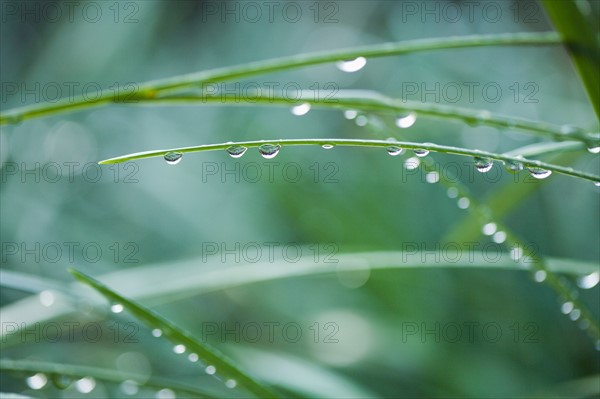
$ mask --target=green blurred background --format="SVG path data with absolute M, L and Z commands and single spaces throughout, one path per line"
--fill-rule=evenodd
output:
M 232 248 L 258 242 L 267 259 L 266 243 L 280 243 L 274 254 L 281 258 L 281 245 L 300 244 L 305 254 L 336 248 L 335 257 L 362 251 L 398 251 L 413 243 L 430 250 L 471 236 L 482 245 L 492 240 L 480 232 L 481 224 L 461 225 L 470 212 L 458 208 L 442 184 L 426 184 L 422 172 L 405 170 L 403 163 L 413 155 L 391 157 L 374 149 L 299 147 L 284 148 L 274 160 L 264 160 L 255 150 L 234 161 L 223 152 L 187 154 L 176 167 L 157 159 L 140 161 L 133 165 L 93 166 L 101 159 L 138 151 L 242 140 L 289 138 L 394 138 L 502 152 L 542 140 L 526 134 L 421 117 L 408 130 L 394 127 L 394 115 L 367 115 L 368 126 L 360 126 L 340 111 L 314 109 L 302 116 L 293 115 L 287 107 L 240 105 L 165 106 L 117 105 L 48 117 L 1 127 L 2 186 L 0 190 L 3 252 L 2 323 L 97 320 L 106 326 L 137 321 L 125 313 L 116 315 L 75 297 L 89 297 L 89 292 L 75 289 L 66 270 L 70 265 L 95 276 L 131 269 L 116 282 L 122 294 L 134 296 L 192 332 L 202 334 L 208 323 L 298 323 L 304 335 L 296 344 L 276 333 L 272 343 L 263 337 L 256 343 L 213 335 L 208 341 L 238 361 L 248 372 L 310 397 L 456 397 L 493 398 L 535 395 L 556 390 L 559 384 L 595 375 L 572 392 L 600 391 L 600 358 L 587 334 L 561 312 L 557 294 L 522 271 L 442 268 L 358 271 L 279 280 L 214 291 L 159 294 L 174 279 L 185 279 L 181 269 L 200 282 L 203 273 L 232 266 L 232 255 L 224 265 L 219 255 L 203 260 L 208 242 Z M 102 15 L 95 23 L 79 1 L 70 20 L 65 3 L 56 3 L 63 17 L 45 14 L 42 2 L 2 2 L 0 57 L 3 111 L 54 97 L 54 82 L 67 94 L 68 85 L 106 88 L 218 67 L 307 52 L 413 39 L 459 35 L 553 30 L 538 2 L 477 2 L 470 19 L 465 2 L 417 1 L 276 2 L 271 22 L 266 2 L 254 2 L 262 14 L 258 21 L 248 2 L 149 1 L 131 2 L 92 2 Z M 407 83 L 435 87 L 457 82 L 464 90 L 455 105 L 597 130 L 597 120 L 565 51 L 559 46 L 460 49 L 374 59 L 358 72 L 348 74 L 329 64 L 242 81 L 242 85 L 297 84 L 308 91 L 332 83 L 341 89 L 370 89 L 401 99 Z M 484 202 L 502 190 L 508 203 L 516 197 L 516 205 L 501 220 L 544 255 L 599 263 L 599 190 L 590 183 L 558 175 L 539 182 L 514 177 L 497 166 L 499 178 L 495 181 L 473 172 L 472 162 L 460 157 L 433 155 L 440 167 L 453 163 L 474 199 Z M 168 341 L 155 338 L 138 323 L 137 343 L 115 342 L 108 333 L 96 344 L 79 340 L 3 340 L 2 357 L 90 365 L 174 379 L 233 397 L 245 395 L 239 390 L 224 391 L 223 384 L 174 352 Z M 98 381 L 90 393 L 48 386 L 32 391 L 22 374 L 2 373 L 2 390 L 40 397 L 130 397 L 122 386 Z M 405 335 L 407 325 L 469 323 L 500 325 L 503 336 L 493 343 L 476 327 L 474 341 Z M 6 243 L 44 248 L 55 242 L 64 250 L 56 263 L 52 254 L 14 256 Z M 582 152 L 561 161 L 598 174 L 598 156 Z M 328 322 L 336 324 L 338 343 L 313 342 L 315 322 L 323 335 Z M 598 285 L 578 294 L 598 318 L 600 302 Z M 486 101 L 480 87 L 492 83 L 503 89 L 498 101 Z M 285 178 L 283 167 L 292 163 L 303 174 L 297 183 Z M 515 328 L 535 328 L 534 343 L 513 335 Z M 14 83 L 39 94 L 11 94 Z M 240 169 L 239 180 L 221 173 L 225 167 Z M 464 82 L 479 83 L 471 102 Z M 133 397 L 153 397 L 156 393 L 143 387 Z M 64 243 L 79 243 L 70 260 Z M 46 307 L 37 293 L 54 292 Z M 587 3 L 592 17 L 598 15 L 598 2 Z M 427 96 L 429 102 L 450 103 L 447 98 Z M 448 3 L 464 12 L 457 20 Z M 251 168 L 258 168 L 263 175 L 255 180 Z M 103 252 L 97 261 L 92 249 L 99 247 Z M 75 311 L 61 313 L 62 306 L 74 306 Z M 278 258 L 277 267 L 294 267 Z M 291 8 L 302 11 L 297 23 Z M 80 248 L 92 246 L 87 259 Z M 421 93 L 406 98 L 421 102 Z M 233 13 L 220 15 L 224 6 Z

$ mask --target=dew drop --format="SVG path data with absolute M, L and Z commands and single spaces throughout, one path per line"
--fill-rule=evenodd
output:
M 51 377 L 52 382 L 57 388 L 62 390 L 66 389 L 72 384 L 73 380 L 71 377 L 65 375 L 59 374 L 52 374 Z
M 27 385 L 32 389 L 37 390 L 41 389 L 45 386 L 46 386 L 48 380 L 47 379 L 46 375 L 42 373 L 38 373 L 34 375 L 27 378 L 26 381 Z
M 497 230 L 497 225 L 494 223 L 486 223 L 482 228 L 482 233 L 487 236 L 492 236 Z
M 574 321 L 578 320 L 579 319 L 581 315 L 581 311 L 578 309 L 573 309 L 573 310 L 569 315 L 570 319 Z
M 355 121 L 356 125 L 362 127 L 367 125 L 368 123 L 368 117 L 364 115 L 360 115 L 356 117 Z
M 152 335 L 155 337 L 161 337 L 163 333 L 162 330 L 157 328 L 158 329 L 153 329 L 152 331 Z
M 199 356 L 196 353 L 192 353 L 188 355 L 188 360 L 191 362 L 196 362 L 199 360 Z
M 226 152 L 233 158 L 240 158 L 244 155 L 247 150 L 247 148 L 243 146 L 231 146 L 226 149 Z
M 432 184 L 439 182 L 440 176 L 439 178 L 439 173 L 436 171 L 432 171 L 428 173 L 427 173 L 425 177 L 426 178 L 426 182 Z
M 469 208 L 470 204 L 470 200 L 466 197 L 463 197 L 458 200 L 457 204 L 460 209 L 465 209 Z
M 535 281 L 540 283 L 546 280 L 547 274 L 547 272 L 543 270 L 539 270 L 534 273 L 534 279 Z
M 180 344 L 173 346 L 173 352 L 180 354 L 184 353 L 186 349 L 185 345 L 181 344 Z
M 123 305 L 118 303 L 114 304 L 110 307 L 112 313 L 121 313 L 124 309 Z
M 423 157 L 427 156 L 430 152 L 429 150 L 421 149 L 414 149 L 413 151 L 416 156 L 419 157 Z
M 506 240 L 507 236 L 505 232 L 503 231 L 499 231 L 494 234 L 492 239 L 495 243 L 500 244 L 504 243 Z
M 347 110 L 343 112 L 345 118 L 349 120 L 355 119 L 358 115 L 358 111 L 354 110 Z
M 552 174 L 552 171 L 537 167 L 528 166 L 527 168 L 531 176 L 537 179 L 544 179 L 548 177 Z
M 600 181 L 598 182 L 594 182 L 594 184 L 596 187 L 600 187 Z
M 227 381 L 226 379 L 225 385 L 227 388 L 232 389 L 236 387 L 237 386 L 237 382 L 236 381 L 232 379 L 228 379 Z
M 84 393 L 88 393 L 92 391 L 95 387 L 96 386 L 96 382 L 94 378 L 92 377 L 85 377 L 80 379 L 75 382 L 75 387 L 79 392 Z
M 310 110 L 312 106 L 308 103 L 303 103 L 298 105 L 291 108 L 291 112 L 293 115 L 300 116 L 307 114 Z
M 505 161 L 505 169 L 509 172 L 515 174 L 513 173 L 517 173 L 522 170 L 523 170 L 523 166 L 522 163 L 516 161 L 508 160 L 510 161 Z
M 476 157 L 474 159 L 475 163 L 475 166 L 476 170 L 482 173 L 486 173 L 490 171 L 492 169 L 493 165 L 493 160 L 488 158 Z
M 595 287 L 600 281 L 600 272 L 597 271 L 579 278 L 577 281 L 578 286 L 583 289 L 590 289 Z
M 591 153 L 596 154 L 600 153 L 600 146 L 595 146 L 597 147 L 590 147 L 586 150 Z
M 165 388 L 158 391 L 155 396 L 156 399 L 175 399 L 176 397 L 176 395 L 174 391 L 170 389 L 166 388 Z
M 121 391 L 127 395 L 133 395 L 137 394 L 139 390 L 138 385 L 135 381 L 131 380 L 124 380 L 120 385 L 120 387 Z
M 407 114 L 399 117 L 395 120 L 395 124 L 400 128 L 408 128 L 412 126 L 413 126 L 417 119 L 417 115 L 415 112 L 411 112 Z
M 167 163 L 171 165 L 175 165 L 179 163 L 183 157 L 183 153 L 179 152 L 170 152 L 166 154 L 165 153 L 164 158 Z
M 396 156 L 401 154 L 403 153 L 403 149 L 399 147 L 395 146 L 390 146 L 386 148 L 387 153 L 392 156 Z
M 411 158 L 406 159 L 404 163 L 404 167 L 408 170 L 413 170 L 418 168 L 420 164 L 420 162 L 419 158 L 415 157 L 411 157 Z
M 326 150 L 334 148 L 334 145 L 332 144 L 323 144 L 322 147 L 324 149 L 328 149 Z
M 277 144 L 278 145 L 268 144 L 264 144 L 259 147 L 259 152 L 263 158 L 267 159 L 271 159 L 277 156 L 280 150 L 281 146 Z
M 208 365 L 205 369 L 206 374 L 210 375 L 214 375 L 216 372 L 216 367 L 212 365 Z
M 447 196 L 450 198 L 457 198 L 458 194 L 458 189 L 455 187 L 449 187 L 447 190 Z
M 49 307 L 53 305 L 55 301 L 55 296 L 53 292 L 49 290 L 45 290 L 39 293 L 39 299 L 41 304 L 46 307 Z
M 571 302 L 566 302 L 562 304 L 561 308 L 561 312 L 564 314 L 568 314 L 572 312 L 574 308 L 574 304 Z
M 366 58 L 365 58 L 361 56 L 353 60 L 343 61 L 338 61 L 336 64 L 337 68 L 342 71 L 351 73 L 352 72 L 356 72 L 363 68 L 366 64 L 367 62 Z

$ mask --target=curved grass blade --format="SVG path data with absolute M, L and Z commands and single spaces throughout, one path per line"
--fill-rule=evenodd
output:
M 537 160 L 528 159 L 520 157 L 450 146 L 439 145 L 430 143 L 421 143 L 383 140 L 353 139 L 288 139 L 280 140 L 266 140 L 222 143 L 142 152 L 125 155 L 100 161 L 99 164 L 112 164 L 141 159 L 157 157 L 163 157 L 169 153 L 187 153 L 220 150 L 224 150 L 232 146 L 242 146 L 247 148 L 258 147 L 265 144 L 276 144 L 282 146 L 299 146 L 308 145 L 319 146 L 330 144 L 337 146 L 382 147 L 396 146 L 406 149 L 422 149 L 434 152 L 445 153 L 473 157 L 483 157 L 504 162 L 517 162 L 527 167 L 541 168 L 554 172 L 591 181 L 595 183 L 600 183 L 600 176 L 566 167 L 547 163 Z
M 160 329 L 166 337 L 176 344 L 183 344 L 189 350 L 197 354 L 203 361 L 215 366 L 219 373 L 229 379 L 235 380 L 237 384 L 260 398 L 274 398 L 278 396 L 269 388 L 256 380 L 236 367 L 234 363 L 217 350 L 201 342 L 166 319 L 149 309 L 135 302 L 120 295 L 98 281 L 83 273 L 74 269 L 69 269 L 69 271 L 77 280 L 88 285 L 96 290 L 108 299 L 121 304 L 134 315 L 145 322 L 150 327 Z
M 179 393 L 191 395 L 196 398 L 205 398 L 209 399 L 217 397 L 197 388 L 171 381 L 166 379 L 148 378 L 144 375 L 110 369 L 79 365 L 27 360 L 0 359 L 0 371 L 6 372 L 43 373 L 47 375 L 65 376 L 78 379 L 86 377 L 91 377 L 97 380 L 106 382 L 119 383 L 128 380 L 135 382 L 139 386 L 144 386 L 160 390 L 161 389 L 167 388 Z
M 415 40 L 358 47 L 349 49 L 323 51 L 315 53 L 297 55 L 182 75 L 148 82 L 131 86 L 134 90 L 130 93 L 115 94 L 112 90 L 85 97 L 70 98 L 51 103 L 40 104 L 16 108 L 0 114 L 0 124 L 17 123 L 27 119 L 114 103 L 134 103 L 142 99 L 154 98 L 159 92 L 171 92 L 182 88 L 197 87 L 205 83 L 229 81 L 269 73 L 357 58 L 361 56 L 369 58 L 392 56 L 434 50 L 489 46 L 546 45 L 562 44 L 559 35 L 554 32 L 537 32 L 533 33 L 520 33 L 464 36 Z

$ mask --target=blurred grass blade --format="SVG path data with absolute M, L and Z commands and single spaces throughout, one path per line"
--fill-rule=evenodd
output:
M 48 376 L 61 376 L 79 379 L 86 377 L 91 377 L 97 380 L 106 382 L 119 383 L 128 380 L 134 381 L 139 386 L 143 386 L 159 390 L 167 388 L 182 394 L 192 395 L 196 398 L 217 398 L 217 397 L 197 388 L 185 385 L 165 379 L 152 378 L 148 379 L 146 375 L 141 375 L 134 373 L 102 368 L 79 365 L 30 360 L 22 360 L 0 359 L 0 371 L 7 372 L 42 373 Z
M 243 79 L 253 76 L 303 67 L 352 59 L 359 57 L 375 58 L 435 50 L 490 46 L 545 45 L 555 45 L 561 43 L 559 35 L 554 32 L 537 32 L 533 33 L 518 33 L 464 36 L 413 40 L 401 42 L 380 44 L 340 50 L 332 50 L 291 56 L 205 71 L 137 84 L 134 92 L 116 96 L 112 90 L 85 97 L 70 98 L 50 103 L 40 104 L 16 108 L 0 114 L 0 124 L 17 123 L 27 119 L 114 103 L 130 103 L 146 98 L 153 98 L 160 92 L 169 92 L 188 87 L 201 87 L 202 84 Z
M 135 160 L 158 157 L 164 157 L 168 154 L 173 153 L 181 156 L 185 153 L 224 150 L 233 146 L 239 146 L 248 148 L 259 147 L 266 144 L 278 145 L 287 147 L 308 145 L 321 146 L 326 144 L 340 146 L 376 147 L 385 148 L 396 146 L 404 149 L 423 150 L 472 157 L 488 158 L 497 161 L 518 163 L 526 167 L 539 168 L 573 177 L 589 180 L 595 183 L 600 182 L 600 176 L 571 168 L 516 156 L 512 156 L 471 149 L 427 143 L 422 143 L 382 140 L 356 139 L 324 139 L 307 139 L 265 140 L 221 143 L 150 151 L 129 154 L 100 161 L 99 164 L 112 164 Z
M 267 387 L 237 368 L 232 361 L 216 350 L 201 342 L 192 336 L 161 316 L 137 303 L 118 294 L 103 284 L 81 272 L 70 268 L 69 272 L 78 280 L 90 286 L 99 292 L 108 299 L 121 304 L 135 316 L 145 322 L 149 327 L 160 329 L 166 337 L 176 344 L 180 344 L 185 345 L 186 349 L 198 355 L 200 359 L 208 364 L 215 366 L 218 374 L 228 379 L 233 379 L 237 385 L 246 389 L 258 397 L 263 398 L 274 398 L 278 396 Z
M 581 80 L 591 102 L 598 119 L 600 119 L 600 35 L 598 16 L 593 14 L 594 10 L 587 2 L 555 0 L 543 0 L 543 4 L 553 24 L 564 40 L 566 47 L 579 74 Z M 590 15 L 589 19 L 585 14 Z

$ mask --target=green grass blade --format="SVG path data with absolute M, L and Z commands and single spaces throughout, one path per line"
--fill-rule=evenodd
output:
M 600 120 L 600 34 L 597 16 L 592 15 L 589 22 L 582 10 L 582 6 L 576 1 L 550 0 L 543 0 L 543 4 L 553 24 L 564 40 L 567 49 L 577 70 L 597 116 Z
M 134 373 L 102 368 L 79 365 L 49 362 L 33 360 L 22 360 L 0 359 L 0 371 L 7 372 L 42 373 L 52 377 L 52 375 L 69 377 L 75 379 L 80 379 L 86 377 L 92 377 L 97 380 L 113 383 L 120 383 L 127 380 L 133 381 L 138 385 L 160 390 L 167 388 L 182 394 L 192 395 L 196 398 L 217 398 L 217 397 L 197 388 L 171 381 L 167 379 L 147 378 L 147 376 Z
M 248 148 L 259 147 L 264 144 L 275 144 L 288 147 L 293 146 L 316 145 L 320 146 L 327 144 L 338 146 L 349 146 L 386 148 L 390 146 L 396 146 L 406 149 L 423 149 L 435 152 L 452 154 L 464 156 L 489 158 L 501 162 L 517 162 L 526 167 L 540 168 L 561 174 L 588 180 L 600 184 L 600 176 L 566 167 L 520 157 L 463 148 L 426 143 L 380 140 L 354 139 L 287 139 L 285 140 L 265 140 L 222 143 L 142 152 L 125 155 L 100 161 L 99 164 L 112 164 L 141 159 L 163 157 L 170 152 L 187 153 L 209 151 L 224 150 L 232 146 L 242 146 Z
M 347 60 L 356 58 L 360 56 L 370 58 L 392 56 L 426 51 L 489 46 L 552 45 L 561 44 L 560 36 L 553 32 L 498 34 L 426 39 L 380 44 L 347 49 L 325 51 L 308 54 L 303 54 L 205 71 L 142 83 L 136 86 L 138 90 L 132 95 L 115 95 L 113 91 L 103 92 L 92 100 L 88 97 L 70 98 L 55 102 L 16 108 L 0 114 L 0 124 L 17 123 L 27 119 L 114 103 L 128 103 L 154 97 L 161 92 L 169 92 L 188 87 L 197 87 L 205 83 L 220 82 L 246 78 L 263 74 L 288 70 L 296 68 Z
M 113 291 L 105 285 L 81 272 L 70 268 L 69 272 L 78 280 L 88 285 L 96 290 L 108 299 L 121 304 L 135 316 L 144 321 L 150 328 L 158 328 L 162 330 L 165 337 L 177 344 L 181 344 L 185 345 L 186 349 L 197 354 L 205 362 L 215 366 L 219 374 L 226 378 L 235 380 L 237 384 L 260 398 L 274 398 L 278 396 L 267 387 L 236 367 L 233 362 L 225 357 L 225 355 L 201 342 L 166 319 L 132 300 L 128 299 Z

